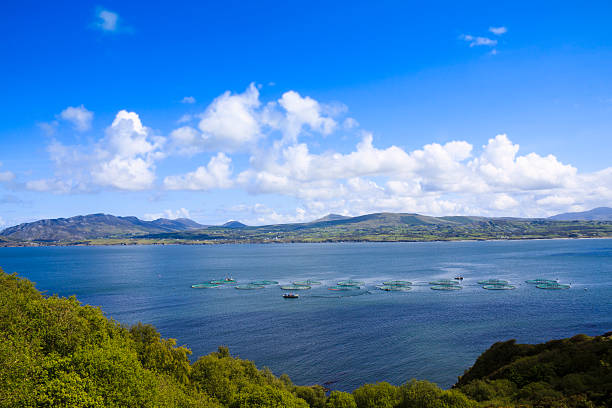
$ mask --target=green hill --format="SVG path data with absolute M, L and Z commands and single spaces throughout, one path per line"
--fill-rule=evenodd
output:
M 82 240 L 101 238 L 120 237 L 126 237 L 145 234 L 184 231 L 192 229 L 202 228 L 203 226 L 189 219 L 181 219 L 171 220 L 162 218 L 152 221 L 144 221 L 134 217 L 118 217 L 106 214 L 92 214 L 83 216 L 77 216 L 68 218 L 48 219 L 22 224 L 3 230 L 0 234 L 5 240 L 51 242 Z

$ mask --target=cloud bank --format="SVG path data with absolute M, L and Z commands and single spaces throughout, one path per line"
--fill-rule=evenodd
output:
M 248 194 L 242 203 L 231 202 L 223 209 L 230 217 L 255 223 L 304 221 L 330 213 L 353 215 L 379 211 L 414 212 L 432 215 L 485 215 L 544 216 L 563 211 L 577 211 L 610 204 L 612 200 L 612 167 L 587 174 L 547 153 L 525 152 L 505 134 L 492 135 L 484 145 L 476 146 L 464 140 L 428 144 L 410 151 L 394 145 L 378 146 L 371 132 L 361 128 L 356 120 L 348 116 L 348 108 L 340 103 L 326 104 L 292 90 L 287 91 L 275 100 L 261 100 L 259 89 L 253 83 L 242 93 L 226 92 L 216 98 L 188 125 L 169 130 L 167 136 L 158 136 L 142 123 L 137 113 L 120 110 L 99 139 L 88 145 L 66 145 L 55 140 L 47 147 L 55 168 L 55 177 L 30 180 L 25 183 L 27 189 L 40 192 L 77 193 L 106 190 L 127 191 L 185 191 L 194 194 L 224 194 L 227 190 Z M 176 173 L 170 169 L 158 175 L 158 164 L 166 158 L 179 159 L 193 166 L 188 172 Z M 343 152 L 326 147 L 328 142 L 342 140 Z M 269 197 L 276 197 L 277 207 L 261 204 Z M 0 179 L 13 179 L 12 173 L 0 173 Z

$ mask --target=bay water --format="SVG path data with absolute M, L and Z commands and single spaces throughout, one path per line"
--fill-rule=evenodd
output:
M 129 326 L 139 321 L 154 324 L 164 337 L 171 337 L 193 350 L 193 359 L 216 350 L 219 345 L 227 345 L 233 355 L 254 361 L 258 367 L 268 366 L 276 375 L 287 373 L 297 385 L 332 383 L 331 388 L 350 391 L 362 384 L 385 380 L 398 385 L 412 378 L 429 380 L 448 388 L 494 342 L 515 339 L 519 342 L 533 343 L 580 334 L 597 335 L 612 330 L 612 239 L 589 240 L 555 240 L 464 242 L 293 244 L 190 246 L 125 246 L 0 248 L 0 267 L 36 282 L 37 288 L 48 294 L 74 295 L 85 304 L 100 306 L 107 316 Z M 284 284 L 307 279 L 322 281 L 322 286 L 300 292 L 300 299 L 282 299 L 283 290 L 274 285 L 260 290 L 237 290 L 230 285 L 212 289 L 192 289 L 190 285 L 230 276 L 242 283 L 259 280 L 274 280 Z M 438 279 L 451 279 L 458 275 L 464 276 L 462 291 L 433 291 L 427 282 Z M 534 278 L 557 279 L 572 286 L 567 290 L 542 290 L 524 282 Z M 482 289 L 476 281 L 491 278 L 505 279 L 517 287 L 513 291 L 490 291 Z M 386 280 L 409 280 L 415 284 L 408 292 L 384 292 L 374 286 Z M 352 292 L 333 292 L 326 288 L 346 278 L 365 281 L 364 289 Z

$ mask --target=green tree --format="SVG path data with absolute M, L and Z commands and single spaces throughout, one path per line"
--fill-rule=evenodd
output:
M 398 388 L 386 382 L 380 382 L 375 384 L 367 384 L 360 387 L 353 392 L 354 399 L 358 408 L 393 408 L 400 402 L 400 393 Z
M 352 395 L 348 393 L 344 392 L 336 391 L 332 391 L 329 396 L 325 404 L 325 408 L 357 408 L 357 405 Z

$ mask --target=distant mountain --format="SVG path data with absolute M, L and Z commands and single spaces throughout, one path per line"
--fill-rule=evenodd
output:
M 100 238 L 123 237 L 154 233 L 179 232 L 202 228 L 205 227 L 189 219 L 168 220 L 163 218 L 152 221 L 144 221 L 134 217 L 118 217 L 106 214 L 92 214 L 83 216 L 77 216 L 69 218 L 48 219 L 22 224 L 8 228 L 0 232 L 0 236 L 11 240 L 28 241 L 70 241 Z
M 238 221 L 232 220 L 231 220 L 222 225 L 221 226 L 221 227 L 228 228 L 244 228 L 248 226 Z
M 347 219 L 352 217 L 338 215 L 340 214 L 329 214 L 312 222 L 313 223 L 329 221 L 334 221 Z
M 310 242 L 373 241 L 381 242 L 408 241 L 514 239 L 604 237 L 612 237 L 612 221 L 602 221 L 602 212 L 609 209 L 596 209 L 597 221 L 570 221 L 551 219 L 494 218 L 471 216 L 434 217 L 411 213 L 376 213 L 353 217 L 347 217 L 331 214 L 313 222 L 256 226 L 248 226 L 238 221 L 230 221 L 220 226 L 204 226 L 187 219 L 143 221 L 135 217 L 116 217 L 111 215 L 99 214 L 33 222 L 8 228 L 0 233 L 0 246 L 52 244 L 59 245 L 76 244 L 137 243 L 144 241 L 152 243 L 165 243 Z M 113 242 L 104 241 L 113 237 Z M 98 238 L 102 240 L 88 242 Z
M 555 215 L 548 218 L 552 220 L 563 221 L 612 221 L 612 208 L 608 207 L 599 207 L 588 211 L 564 213 Z

